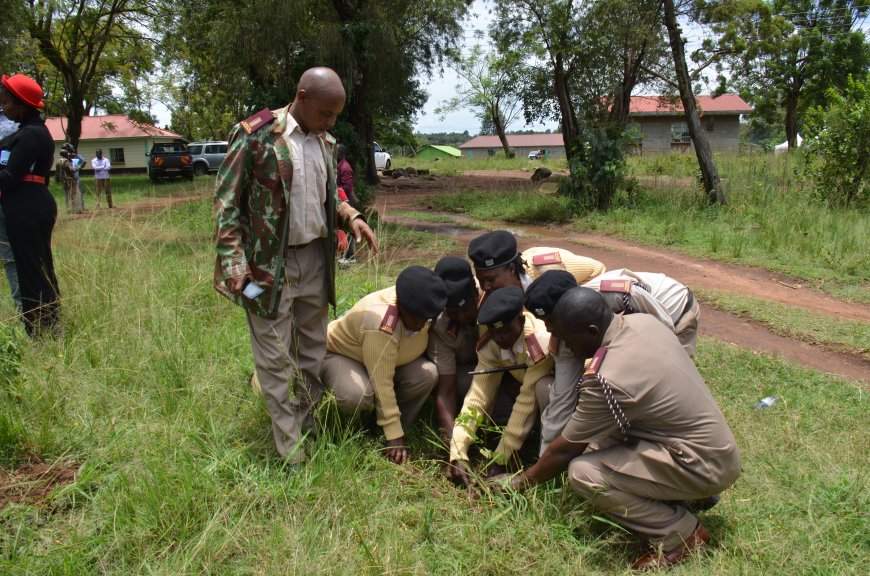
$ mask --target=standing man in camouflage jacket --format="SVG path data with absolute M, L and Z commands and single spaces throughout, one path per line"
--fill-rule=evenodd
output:
M 327 133 L 344 107 L 346 96 L 341 80 L 332 69 L 310 68 L 300 77 L 294 102 L 274 113 L 267 108 L 238 124 L 231 131 L 227 155 L 218 173 L 214 204 L 217 250 L 214 278 L 216 290 L 246 309 L 258 381 L 272 419 L 273 433 L 278 453 L 295 467 L 306 459 L 301 443 L 304 432 L 314 430 L 313 409 L 324 391 L 319 376 L 325 352 L 328 304 L 335 305 L 335 220 L 348 227 L 358 240 L 365 238 L 372 250 L 377 250 L 376 238 L 361 214 L 337 198 L 335 172 L 335 139 Z

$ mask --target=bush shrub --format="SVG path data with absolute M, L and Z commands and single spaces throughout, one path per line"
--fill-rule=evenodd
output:
M 804 126 L 805 136 L 802 175 L 814 182 L 816 195 L 823 200 L 836 205 L 866 205 L 868 200 L 867 183 L 870 178 L 870 75 L 864 81 L 855 81 L 850 76 L 846 89 L 842 93 L 832 88 L 828 90 L 828 109 L 817 107 L 808 112 Z

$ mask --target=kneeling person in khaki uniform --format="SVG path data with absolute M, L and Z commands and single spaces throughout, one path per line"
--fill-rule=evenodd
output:
M 698 328 L 700 316 L 700 308 L 690 289 L 678 281 L 661 273 L 643 272 L 636 272 L 626 269 L 619 269 L 604 273 L 581 285 L 600 291 L 614 313 L 643 313 L 652 314 L 668 327 L 672 329 L 688 355 L 693 356 L 696 350 Z
M 599 293 L 579 286 L 563 294 L 553 311 L 552 333 L 581 358 L 592 358 L 581 382 L 577 409 L 560 437 L 553 442 L 535 465 L 509 481 L 512 488 L 523 489 L 549 480 L 567 468 L 572 489 L 590 501 L 595 509 L 649 538 L 658 550 L 640 557 L 632 568 L 645 569 L 668 566 L 686 559 L 690 550 L 709 541 L 709 534 L 691 510 L 729 488 L 740 474 L 740 458 L 733 435 L 698 371 L 674 335 L 659 321 L 647 314 L 615 316 Z
M 376 410 L 378 424 L 383 430 L 387 443 L 387 455 L 396 465 L 408 461 L 409 454 L 404 437 L 434 387 L 437 376 L 435 365 L 423 356 L 427 346 L 430 321 L 439 315 L 446 303 L 446 289 L 442 280 L 430 270 L 420 266 L 410 266 L 399 275 L 395 286 L 367 295 L 356 303 L 348 313 L 330 323 L 327 332 L 327 354 L 323 364 L 322 378 L 325 386 L 332 390 L 342 414 L 353 417 Z
M 479 338 L 478 311 L 480 296 L 470 265 L 463 257 L 445 256 L 437 262 L 434 271 L 444 281 L 447 292 L 447 303 L 445 308 L 430 328 L 427 355 L 437 367 L 438 379 L 435 395 L 437 413 L 443 438 L 449 444 L 454 426 L 454 420 L 463 399 L 470 388 L 472 377 L 470 373 L 478 362 L 476 344 Z
M 488 476 L 502 473 L 522 446 L 533 426 L 537 416 L 535 388 L 539 381 L 552 381 L 553 361 L 546 353 L 549 337 L 545 327 L 522 309 L 523 293 L 520 288 L 511 286 L 497 289 L 483 302 L 478 317 L 480 323 L 487 326 L 487 331 L 478 344 L 478 364 L 475 371 L 493 371 L 475 375 L 454 428 L 450 449 L 451 465 L 448 469 L 448 476 L 454 481 L 465 486 L 469 484 L 467 465 L 468 453 L 478 426 L 478 417 L 484 417 L 500 425 L 507 422 L 493 459 L 487 470 Z
M 476 277 L 482 290 L 487 294 L 498 288 L 506 286 L 519 286 L 525 291 L 532 282 L 548 270 L 564 270 L 571 274 L 579 285 L 605 272 L 606 268 L 604 264 L 594 259 L 574 254 L 567 250 L 547 247 L 532 247 L 519 254 L 516 239 L 512 233 L 502 230 L 496 230 L 477 237 L 469 243 L 468 255 L 474 265 Z

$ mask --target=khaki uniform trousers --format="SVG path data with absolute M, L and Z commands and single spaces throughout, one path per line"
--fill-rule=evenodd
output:
M 589 500 L 596 510 L 603 512 L 612 519 L 632 530 L 647 536 L 653 544 L 661 544 L 664 550 L 669 550 L 681 544 L 697 527 L 699 520 L 686 508 L 673 502 L 694 500 L 708 497 L 718 493 L 725 488 L 713 486 L 705 479 L 684 469 L 675 462 L 662 462 L 661 466 L 668 469 L 662 478 L 669 478 L 671 483 L 626 475 L 609 468 L 602 460 L 619 460 L 625 456 L 630 457 L 653 443 L 644 439 L 627 444 L 621 443 L 583 454 L 569 463 L 568 476 L 571 487 L 579 495 Z
M 335 396 L 339 410 L 342 414 L 351 418 L 358 418 L 373 411 L 375 404 L 375 394 L 366 367 L 360 362 L 341 355 L 328 353 L 323 363 L 323 383 L 332 391 Z M 394 388 L 397 402 L 400 412 L 400 421 L 405 434 L 409 430 L 437 382 L 437 367 L 423 355 L 421 357 L 403 366 L 396 367 L 394 377 Z
M 682 315 L 674 326 L 674 332 L 687 354 L 691 357 L 695 355 L 697 340 L 697 333 L 700 316 L 700 307 L 696 299 L 689 310 Z
M 313 411 L 323 394 L 323 387 L 319 379 L 320 370 L 326 352 L 327 300 L 325 285 L 325 272 L 326 260 L 322 241 L 316 240 L 302 247 L 288 249 L 286 261 L 285 283 L 279 299 L 277 317 L 269 320 L 248 312 L 248 319 L 257 377 L 271 418 L 274 438 L 278 453 L 292 463 L 300 463 L 306 458 L 301 443 L 304 432 L 316 432 Z

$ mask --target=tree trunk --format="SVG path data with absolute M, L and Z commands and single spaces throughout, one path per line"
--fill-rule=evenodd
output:
M 620 84 L 615 88 L 612 100 L 612 104 L 607 117 L 608 122 L 615 125 L 621 131 L 625 129 L 630 115 L 630 97 L 637 82 L 646 52 L 647 44 L 645 40 L 636 56 L 631 52 L 630 48 L 626 47 L 623 56 L 623 72 Z
M 499 109 L 497 103 L 493 103 L 490 111 L 495 129 L 504 150 L 506 158 L 514 158 L 515 154 L 511 149 L 506 136 L 503 120 Z
M 572 146 L 579 133 L 576 117 L 573 106 L 571 102 L 563 66 L 563 58 L 561 53 L 557 53 L 554 69 L 554 86 L 561 114 L 561 121 L 563 140 L 567 160 L 570 161 L 574 156 Z
M 74 148 L 78 151 L 79 143 L 81 136 L 81 130 L 83 118 L 85 116 L 84 99 L 84 94 L 75 88 L 81 87 L 81 83 L 69 82 L 69 93 L 67 99 L 67 138 Z
M 704 188 L 711 204 L 718 201 L 722 206 L 727 203 L 725 196 L 714 161 L 711 149 L 699 119 L 685 57 L 684 44 L 677 22 L 673 0 L 664 0 L 664 22 L 668 32 L 681 100 L 684 108 L 689 134 L 693 141 L 702 177 Z

